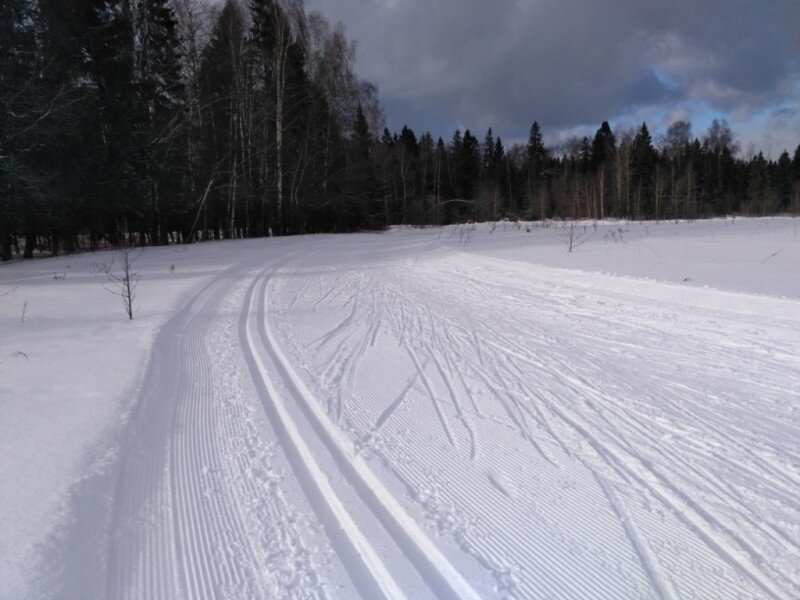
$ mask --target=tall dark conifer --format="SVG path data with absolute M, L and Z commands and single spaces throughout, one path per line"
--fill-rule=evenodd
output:
M 632 180 L 634 197 L 634 218 L 640 218 L 649 213 L 653 205 L 653 181 L 656 158 L 656 153 L 653 145 L 652 138 L 645 122 L 640 128 L 633 142 L 632 154 L 633 164 Z
M 461 187 L 465 200 L 473 200 L 477 198 L 478 185 L 480 178 L 480 171 L 481 157 L 478 139 L 467 129 L 464 133 L 461 155 L 462 178 Z
M 358 104 L 356 116 L 352 127 L 353 131 L 350 142 L 348 173 L 349 186 L 348 201 L 345 224 L 348 228 L 353 229 L 365 224 L 373 227 L 382 223 L 384 215 L 381 214 L 380 198 L 372 161 L 373 139 L 362 106 Z
M 529 199 L 529 213 L 531 217 L 538 213 L 539 218 L 543 219 L 547 217 L 546 205 L 543 192 L 540 188 L 541 179 L 548 160 L 547 151 L 544 145 L 542 133 L 538 122 L 534 121 L 531 127 L 526 151 L 527 191 Z

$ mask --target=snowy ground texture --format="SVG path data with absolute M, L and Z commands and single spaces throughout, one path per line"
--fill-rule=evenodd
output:
M 506 223 L 368 234 L 229 242 L 143 250 L 134 267 L 140 275 L 134 322 L 125 320 L 121 301 L 104 291 L 92 263 L 110 262 L 113 252 L 45 259 L 0 266 L 0 598 L 128 599 L 401 598 L 798 598 L 800 585 L 800 218 L 635 224 L 629 223 L 580 224 L 573 229 L 576 251 L 568 253 L 564 227 Z

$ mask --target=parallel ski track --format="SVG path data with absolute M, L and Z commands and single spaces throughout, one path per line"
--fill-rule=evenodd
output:
M 279 575 L 268 571 L 275 561 L 269 561 L 269 547 L 262 546 L 265 527 L 295 547 L 300 544 L 279 498 L 270 495 L 267 489 L 255 487 L 259 481 L 252 473 L 268 468 L 254 446 L 249 454 L 233 446 L 248 426 L 246 416 L 225 404 L 218 379 L 219 373 L 209 351 L 209 335 L 220 340 L 220 304 L 247 274 L 247 264 L 233 267 L 212 280 L 163 328 L 157 339 L 144 390 L 126 437 L 113 518 L 106 597 L 124 600 L 148 600 L 159 598 L 174 600 L 219 600 L 231 598 L 266 598 L 279 593 L 284 597 L 318 598 L 320 594 L 312 574 L 304 574 L 305 564 L 290 563 L 292 556 L 284 557 L 306 588 L 300 589 L 282 588 L 272 580 Z M 262 523 L 253 518 L 251 504 L 259 503 Z
M 270 361 L 273 372 L 279 373 L 281 390 L 286 390 L 334 461 L 341 474 L 381 524 L 385 532 L 406 557 L 430 588 L 432 596 L 440 598 L 479 598 L 478 594 L 421 529 L 356 452 L 353 444 L 322 410 L 305 385 L 295 373 L 275 340 L 266 315 L 265 305 L 271 277 L 276 268 L 265 270 L 261 283 L 254 282 L 248 292 L 240 322 L 240 335 L 252 376 L 257 382 L 265 407 L 296 474 L 312 504 L 323 522 L 330 524 L 336 523 L 338 528 L 328 527 L 329 534 L 354 583 L 365 598 L 385 597 L 394 598 L 405 597 L 401 587 L 392 576 L 389 567 L 381 562 L 371 545 L 339 500 L 300 434 L 293 417 L 284 405 L 285 400 L 277 390 L 265 361 Z M 357 313 L 354 304 L 349 315 L 354 318 Z

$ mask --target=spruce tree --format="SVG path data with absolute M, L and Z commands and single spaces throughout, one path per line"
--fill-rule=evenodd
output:
M 480 167 L 481 159 L 478 139 L 468 130 L 465 130 L 461 152 L 462 181 L 461 186 L 465 200 L 473 200 L 477 198 L 478 184 L 480 177 Z
M 651 136 L 645 122 L 642 125 L 633 141 L 632 156 L 633 168 L 632 181 L 635 201 L 634 214 L 635 218 L 640 218 L 649 214 L 653 203 L 652 193 L 653 189 L 653 178 L 655 167 L 656 155 Z
M 592 143 L 591 154 L 591 170 L 593 174 L 595 184 L 598 188 L 597 192 L 600 202 L 600 218 L 604 218 L 606 214 L 606 207 L 611 206 L 613 185 L 612 176 L 614 172 L 614 159 L 616 151 L 616 140 L 608 122 L 604 121 L 596 133 Z
M 452 197 L 455 199 L 464 199 L 463 180 L 463 136 L 459 128 L 454 133 L 449 147 L 450 159 L 448 162 L 448 176 Z
M 536 120 L 531 127 L 526 151 L 527 157 L 527 162 L 526 166 L 527 174 L 529 205 L 529 213 L 531 217 L 538 211 L 540 220 L 547 218 L 546 203 L 544 197 L 539 188 L 541 179 L 548 160 L 547 151 L 544 145 L 543 138 L 540 127 Z
M 374 227 L 382 223 L 380 199 L 372 161 L 373 138 L 361 104 L 357 108 L 356 115 L 352 128 L 353 132 L 350 141 L 348 180 L 349 187 L 346 226 L 351 229 L 363 226 Z
M 495 177 L 495 166 L 496 161 L 495 154 L 495 142 L 491 126 L 487 131 L 484 141 L 483 148 L 482 167 L 484 180 L 489 181 L 493 181 Z

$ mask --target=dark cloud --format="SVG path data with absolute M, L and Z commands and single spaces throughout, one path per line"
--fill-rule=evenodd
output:
M 309 0 L 309 7 L 345 24 L 350 36 L 359 41 L 359 73 L 379 85 L 391 128 L 407 124 L 447 136 L 458 125 L 481 131 L 491 125 L 508 138 L 523 138 L 531 121 L 538 119 L 551 134 L 612 119 L 620 123 L 649 114 L 684 113 L 702 120 L 703 113 L 723 114 L 758 137 L 749 120 L 764 110 L 782 106 L 795 111 L 800 93 L 800 2 L 796 0 L 675 0 L 669 1 L 575 0 Z M 789 133 L 800 140 L 800 115 Z

